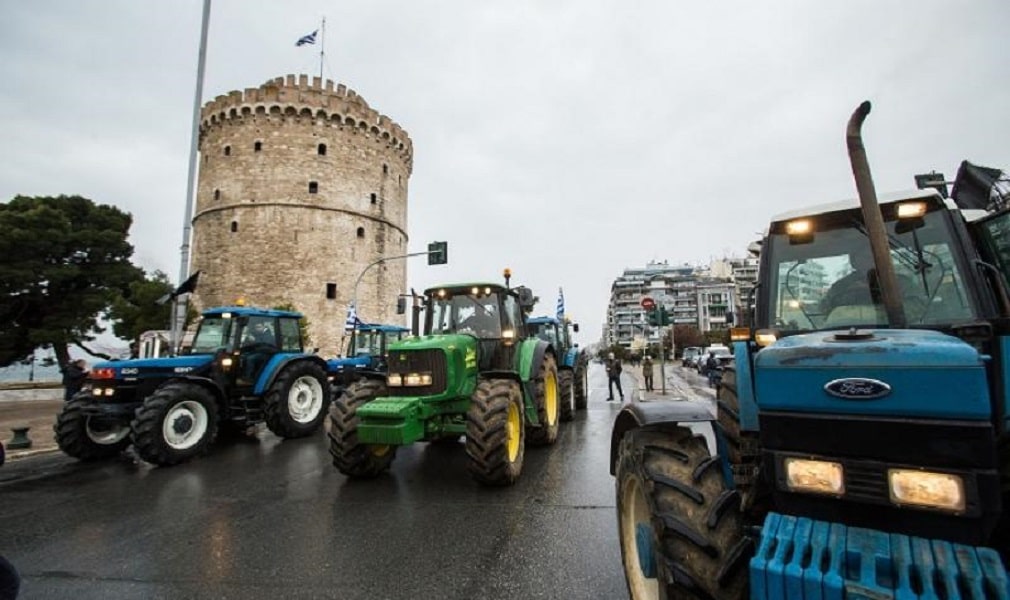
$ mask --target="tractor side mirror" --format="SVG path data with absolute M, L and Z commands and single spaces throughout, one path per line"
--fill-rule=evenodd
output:
M 396 312 L 398 315 L 402 315 L 406 313 L 406 298 L 403 296 L 399 296 L 397 299 Z
M 531 289 L 523 286 L 517 289 L 518 293 L 520 306 L 525 310 L 531 310 L 535 303 L 534 295 Z

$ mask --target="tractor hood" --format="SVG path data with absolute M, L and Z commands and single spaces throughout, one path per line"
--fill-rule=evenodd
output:
M 402 350 L 409 351 L 414 350 L 437 349 L 444 349 L 449 350 L 471 348 L 476 348 L 477 342 L 476 338 L 470 335 L 462 334 L 447 334 L 445 335 L 429 335 L 418 337 L 413 337 L 398 341 L 390 345 L 390 350 Z
M 100 362 L 93 365 L 92 369 L 114 369 L 117 376 L 121 374 L 123 369 L 134 369 L 133 373 L 143 371 L 164 370 L 168 369 L 178 372 L 189 372 L 205 365 L 213 359 L 213 355 L 207 354 L 199 354 L 168 357 L 122 360 Z
M 933 330 L 885 330 L 825 331 L 787 337 L 758 352 L 755 357 L 755 386 L 760 411 L 777 411 L 949 419 L 990 420 L 991 412 L 984 363 L 988 358 L 957 338 Z

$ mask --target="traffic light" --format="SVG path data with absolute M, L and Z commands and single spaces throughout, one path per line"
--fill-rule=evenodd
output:
M 659 326 L 659 315 L 658 310 L 654 309 L 647 312 L 647 321 L 649 325 L 654 326 Z
M 428 244 L 428 264 L 431 265 L 447 264 L 447 242 L 442 241 L 440 242 L 432 242 Z
M 649 325 L 656 326 L 667 326 L 671 324 L 670 316 L 664 305 L 657 305 L 655 308 L 647 313 L 647 321 Z

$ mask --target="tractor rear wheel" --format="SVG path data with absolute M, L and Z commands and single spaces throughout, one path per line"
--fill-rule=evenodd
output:
M 145 400 L 132 423 L 132 440 L 138 455 L 145 461 L 162 466 L 174 465 L 183 462 L 206 452 L 216 438 L 218 410 L 214 397 L 207 389 L 189 382 L 175 382 L 163 385 Z
M 486 485 L 501 486 L 514 484 L 521 474 L 524 458 L 525 434 L 522 393 L 517 382 L 505 379 L 480 380 L 473 394 L 466 418 L 467 423 L 466 450 L 470 460 L 468 469 L 475 480 Z
M 556 442 L 559 430 L 559 398 L 558 373 L 554 356 L 547 353 L 543 358 L 538 376 L 535 381 L 535 396 L 534 401 L 540 426 L 531 428 L 528 434 L 528 441 L 535 445 L 550 445 Z
M 585 365 L 580 360 L 575 370 L 574 381 L 574 402 L 576 410 L 586 410 L 588 397 L 587 393 L 586 374 L 587 370 Z
M 130 445 L 130 425 L 128 420 L 115 420 L 83 415 L 83 408 L 89 399 L 85 397 L 76 397 L 65 403 L 54 426 L 56 442 L 62 451 L 71 456 L 80 460 L 96 460 L 115 456 Z
M 678 600 L 742 600 L 748 596 L 747 570 L 754 543 L 744 536 L 738 492 L 726 488 L 718 457 L 709 455 L 704 439 L 683 428 L 674 432 L 637 429 L 626 434 L 620 444 L 616 477 L 618 523 L 623 565 L 630 598 L 634 600 L 653 599 Z
M 574 420 L 574 393 L 573 370 L 565 370 L 558 373 L 560 397 L 560 420 L 566 422 Z
M 265 420 L 268 428 L 275 434 L 283 438 L 296 438 L 308 436 L 316 432 L 326 417 L 326 412 L 330 402 L 330 388 L 325 371 L 318 365 L 308 360 L 300 360 L 289 365 L 280 373 L 265 395 L 264 402 Z
M 364 479 L 376 477 L 389 468 L 396 455 L 397 446 L 364 444 L 358 443 L 357 430 L 360 421 L 356 413 L 360 407 L 377 397 L 384 395 L 386 391 L 385 383 L 377 380 L 363 379 L 350 385 L 342 395 L 331 403 L 329 411 L 329 426 L 327 434 L 329 439 L 329 451 L 333 458 L 333 465 L 347 477 Z

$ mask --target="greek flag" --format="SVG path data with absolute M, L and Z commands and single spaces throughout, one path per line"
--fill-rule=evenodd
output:
M 565 311 L 564 298 L 563 293 L 563 289 L 559 287 L 559 294 L 557 302 L 556 311 L 556 315 L 557 319 L 562 320 L 564 319 Z
M 316 40 L 316 36 L 319 30 L 316 30 L 311 33 L 303 36 L 298 39 L 295 46 L 300 46 L 304 45 L 315 44 Z
M 345 333 L 353 331 L 358 326 L 362 323 L 357 316 L 355 307 L 353 303 L 349 303 L 348 307 L 347 316 L 345 320 Z

